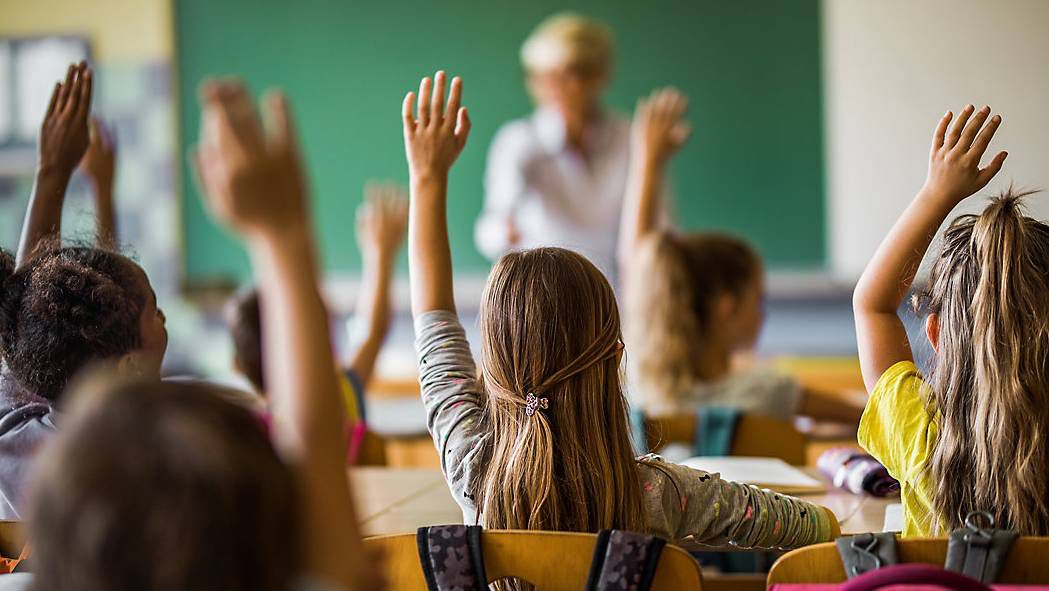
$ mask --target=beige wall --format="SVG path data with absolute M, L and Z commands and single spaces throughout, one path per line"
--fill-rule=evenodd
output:
M 146 60 L 170 60 L 173 56 L 172 0 L 0 0 L 0 36 L 37 35 L 48 33 L 85 35 L 91 40 L 95 57 L 99 62 L 134 62 Z
M 829 250 L 832 269 L 843 279 L 856 279 L 893 222 L 923 183 L 933 127 L 948 108 L 956 112 L 967 103 L 987 104 L 1003 114 L 1004 121 L 990 149 L 1010 151 L 1004 170 L 983 193 L 1003 190 L 1013 181 L 1019 186 L 1049 189 L 1049 40 L 1049 2 L 1042 0 L 823 0 L 823 46 Z M 1049 218 L 1049 195 L 1043 194 L 1028 202 L 1038 217 Z M 983 200 L 975 199 L 960 206 L 959 212 L 982 209 Z

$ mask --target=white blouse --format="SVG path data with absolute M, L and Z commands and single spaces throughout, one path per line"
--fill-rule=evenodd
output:
M 508 122 L 496 134 L 489 149 L 485 182 L 485 205 L 475 229 L 475 239 L 478 249 L 493 261 L 513 248 L 527 249 L 543 246 L 557 246 L 571 249 L 589 258 L 615 286 L 617 242 L 629 160 L 630 123 L 625 119 L 606 112 L 590 126 L 586 140 L 588 159 L 567 144 L 563 119 L 555 111 L 539 108 L 530 117 Z M 508 240 L 508 225 L 511 220 L 519 236 L 519 242 L 512 246 Z

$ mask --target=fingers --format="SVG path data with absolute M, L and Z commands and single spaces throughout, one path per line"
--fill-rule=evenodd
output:
M 425 76 L 421 81 L 418 95 L 419 101 L 417 124 L 426 127 L 429 125 L 431 110 L 431 98 L 433 86 L 431 79 Z
M 74 74 L 76 66 L 71 64 L 68 68 L 64 82 L 60 86 L 60 90 L 56 108 L 57 112 L 64 112 L 70 92 L 72 88 L 74 79 Z
M 415 94 L 412 92 L 408 92 L 405 97 L 402 103 L 402 116 L 405 134 L 411 136 L 415 131 L 414 107 L 415 99 Z
M 438 71 L 435 76 L 435 80 L 433 92 L 433 99 L 431 107 L 431 121 L 436 125 L 441 125 L 443 119 L 446 83 L 446 75 L 444 71 Z
M 265 144 L 261 126 L 255 108 L 242 83 L 237 81 L 218 82 L 214 92 L 215 96 L 211 103 L 216 109 L 217 121 L 220 125 L 219 129 L 228 133 L 218 133 L 219 146 L 226 148 L 235 148 L 239 150 L 256 153 L 262 150 Z
M 460 77 L 457 76 L 452 79 L 447 106 L 444 112 L 444 123 L 447 125 L 454 125 L 461 105 L 462 82 Z
M 283 92 L 271 90 L 264 96 L 267 118 L 272 126 L 272 133 L 268 139 L 271 147 L 287 151 L 297 151 L 297 136 L 291 111 L 290 103 Z
M 671 132 L 671 139 L 675 145 L 680 146 L 684 144 L 687 141 L 691 134 L 692 130 L 691 126 L 687 124 L 682 123 L 674 126 Z
M 990 107 L 984 106 L 971 117 L 962 132 L 956 145 L 966 152 L 972 144 L 975 137 L 990 113 Z
M 934 131 L 932 145 L 933 150 L 937 150 L 944 146 L 945 140 L 945 134 L 953 116 L 953 114 L 949 109 L 941 118 Z
M 53 114 L 58 100 L 61 89 L 61 83 L 56 82 L 48 105 L 45 116 L 49 116 Z
M 958 142 L 962 132 L 968 120 L 974 111 L 974 107 L 970 104 L 963 108 L 952 126 L 945 140 L 945 146 L 949 149 L 953 148 Z
M 78 119 L 86 119 L 89 115 L 93 92 L 93 71 L 84 63 L 82 62 L 79 76 L 80 82 L 80 90 L 78 100 L 74 114 Z
M 972 144 L 971 150 L 976 156 L 978 160 L 982 158 L 1002 121 L 1001 116 L 996 114 L 990 120 L 982 129 L 975 139 Z
M 983 188 L 996 176 L 1003 166 L 1008 154 L 1007 152 L 1003 151 L 997 154 L 987 166 L 979 171 L 977 177 L 979 188 Z
M 454 133 L 460 149 L 465 146 L 472 124 L 466 108 L 462 107 L 458 111 L 456 127 Z
M 85 83 L 85 77 L 86 63 L 82 62 L 75 65 L 73 72 L 74 76 L 63 108 L 63 113 L 70 116 L 76 116 L 79 112 L 79 107 L 83 92 L 83 87 Z

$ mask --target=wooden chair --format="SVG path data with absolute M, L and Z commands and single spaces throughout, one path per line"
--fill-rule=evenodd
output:
M 18 521 L 0 521 L 0 556 L 7 558 L 17 558 L 20 554 L 25 544 L 24 522 Z
M 489 582 L 513 576 L 529 581 L 544 591 L 579 591 L 586 582 L 596 541 L 596 534 L 566 532 L 508 531 L 490 530 L 483 533 L 483 553 Z M 426 585 L 420 565 L 416 535 L 412 533 L 368 538 L 364 542 L 370 549 L 380 551 L 383 558 L 388 588 L 403 591 L 426 591 Z M 667 545 L 663 550 L 652 589 L 656 591 L 687 590 L 702 590 L 702 579 L 699 565 L 687 552 L 678 547 Z
M 758 415 L 744 414 L 738 420 L 731 450 L 731 455 L 779 458 L 792 465 L 803 466 L 806 461 L 806 438 L 788 421 Z M 645 427 L 649 449 L 656 452 L 669 443 L 683 443 L 691 445 L 695 436 L 696 416 L 691 414 L 677 416 L 645 418 Z
M 773 565 L 767 580 L 768 585 L 797 583 L 836 584 L 847 580 L 835 543 L 823 543 L 795 550 L 784 555 Z M 999 582 L 1005 584 L 1046 584 L 1049 580 L 1049 537 L 1024 537 L 1018 539 L 1012 547 L 1002 571 Z M 900 563 L 924 563 L 942 566 L 946 559 L 947 543 L 946 538 L 927 538 L 923 539 L 897 539 Z

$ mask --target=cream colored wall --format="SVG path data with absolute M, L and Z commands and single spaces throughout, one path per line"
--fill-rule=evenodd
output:
M 119 63 L 152 60 L 170 60 L 174 55 L 172 15 L 172 0 L 0 0 L 0 36 L 38 35 L 48 33 L 86 35 L 91 41 L 95 59 L 101 62 Z
M 1010 153 L 1004 168 L 983 194 L 1004 190 L 1012 181 L 1022 187 L 1049 188 L 1049 35 L 1049 0 L 823 0 L 823 42 L 828 226 L 830 266 L 842 279 L 856 279 L 883 237 L 924 181 L 932 130 L 946 109 L 956 112 L 967 103 L 987 104 L 1004 116 L 991 151 L 1006 150 Z M 1049 219 L 1049 195 L 1043 193 L 1028 201 L 1035 216 Z M 960 206 L 958 212 L 980 210 L 986 201 L 974 198 Z

